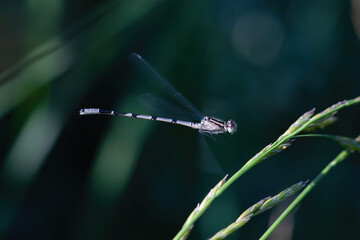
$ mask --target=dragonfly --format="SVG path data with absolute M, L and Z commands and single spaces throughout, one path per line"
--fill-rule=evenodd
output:
M 202 134 L 213 138 L 213 135 L 224 134 L 226 133 L 233 134 L 237 131 L 237 125 L 234 120 L 225 121 L 221 119 L 213 117 L 205 116 L 186 98 L 162 76 L 160 75 L 158 71 L 143 58 L 136 53 L 132 53 L 128 56 L 132 64 L 142 72 L 145 72 L 149 78 L 165 92 L 172 100 L 178 104 L 177 108 L 181 108 L 185 109 L 189 116 L 187 117 L 192 120 L 184 120 L 162 117 L 122 112 L 97 108 L 84 108 L 79 111 L 79 115 L 108 115 L 128 117 L 164 122 L 186 126 L 198 130 Z

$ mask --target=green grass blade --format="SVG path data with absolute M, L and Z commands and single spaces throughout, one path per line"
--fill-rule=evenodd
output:
M 349 150 L 343 150 L 336 158 L 329 163 L 313 181 L 302 191 L 299 195 L 289 206 L 280 216 L 269 228 L 262 236 L 259 240 L 264 240 L 268 238 L 270 235 L 283 220 L 294 210 L 305 197 L 322 179 L 333 168 L 338 164 L 346 159 L 351 153 Z
M 328 116 L 334 116 L 340 109 L 354 105 L 360 103 L 360 96 L 353 99 L 341 101 L 331 106 L 319 113 L 314 116 L 314 109 L 311 110 L 302 115 L 298 120 L 293 123 L 285 133 L 280 136 L 274 143 L 268 145 L 247 162 L 243 167 L 239 170 L 226 182 L 225 182 L 211 198 L 209 198 L 204 207 L 192 216 L 191 220 L 184 224 L 182 228 L 173 239 L 176 240 L 180 239 L 193 225 L 196 220 L 201 216 L 215 199 L 220 195 L 233 183 L 240 177 L 248 171 L 253 167 L 261 162 L 268 157 L 285 149 L 288 147 L 291 141 L 295 136 L 309 127 L 316 123 L 323 122 L 321 121 L 330 117 Z

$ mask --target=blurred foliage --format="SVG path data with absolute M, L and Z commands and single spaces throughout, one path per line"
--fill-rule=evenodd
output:
M 20 1 L 2 0 L 0 4 L 0 157 L 0 237 L 6 239 L 168 239 L 174 236 L 196 204 L 225 175 L 208 167 L 217 159 L 224 173 L 233 174 L 255 153 L 275 139 L 300 115 L 313 107 L 322 109 L 340 100 L 358 96 L 360 91 L 359 71 L 360 67 L 359 26 L 360 7 L 357 1 L 250 1 L 186 1 L 120 0 L 94 1 L 30 0 Z M 313 178 L 341 149 L 337 144 L 317 139 L 298 139 L 290 149 L 264 162 L 247 174 L 215 202 L 193 229 L 190 239 L 205 239 L 227 225 L 256 200 L 282 189 L 296 181 Z M 79 117 L 78 110 L 84 107 L 114 108 L 120 111 L 152 114 L 137 102 L 138 95 L 155 91 L 138 78 L 127 62 L 127 54 L 138 51 L 205 114 L 238 121 L 239 129 L 236 135 L 214 141 L 207 139 L 207 146 L 196 131 L 179 126 L 134 119 L 106 117 Z M 293 239 L 350 239 L 359 234 L 359 164 L 354 157 L 340 166 L 303 203 L 298 212 L 278 229 L 291 232 Z M 359 133 L 359 107 L 354 107 L 341 112 L 337 123 L 322 132 L 354 137 Z M 269 213 L 259 217 L 230 238 L 256 239 L 264 232 L 273 216 Z

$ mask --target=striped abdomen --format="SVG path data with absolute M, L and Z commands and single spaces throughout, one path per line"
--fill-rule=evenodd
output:
M 131 113 L 118 112 L 107 110 L 92 108 L 88 108 L 90 109 L 81 109 L 80 111 L 80 115 L 116 115 L 120 116 L 138 118 L 147 120 L 151 120 L 165 122 L 170 123 L 177 124 L 198 129 L 198 123 L 187 121 L 173 119 L 161 117 L 146 115 L 137 114 Z

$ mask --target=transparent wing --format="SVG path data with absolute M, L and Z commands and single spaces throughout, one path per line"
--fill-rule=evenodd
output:
M 204 135 L 200 134 L 199 133 L 198 144 L 199 142 L 198 155 L 197 166 L 201 171 L 212 174 L 220 175 L 224 175 L 225 173 L 224 169 L 221 166 L 219 162 L 216 158 L 207 141 Z
M 159 74 L 157 70 L 147 62 L 139 55 L 135 53 L 130 53 L 129 58 L 131 63 L 134 67 L 137 70 L 147 79 L 153 83 L 157 85 L 157 87 L 166 94 L 173 100 L 178 104 L 192 112 L 192 117 L 195 119 L 201 119 L 204 117 L 199 110 L 187 99 L 167 81 Z
M 150 110 L 151 110 L 151 114 L 162 117 L 167 117 L 179 120 L 192 121 L 196 120 L 201 122 L 202 118 L 203 117 L 199 116 L 194 116 L 193 112 L 189 111 L 191 110 L 186 109 L 179 105 L 166 100 L 160 97 L 150 93 L 148 93 L 139 96 L 139 102 L 145 107 Z

